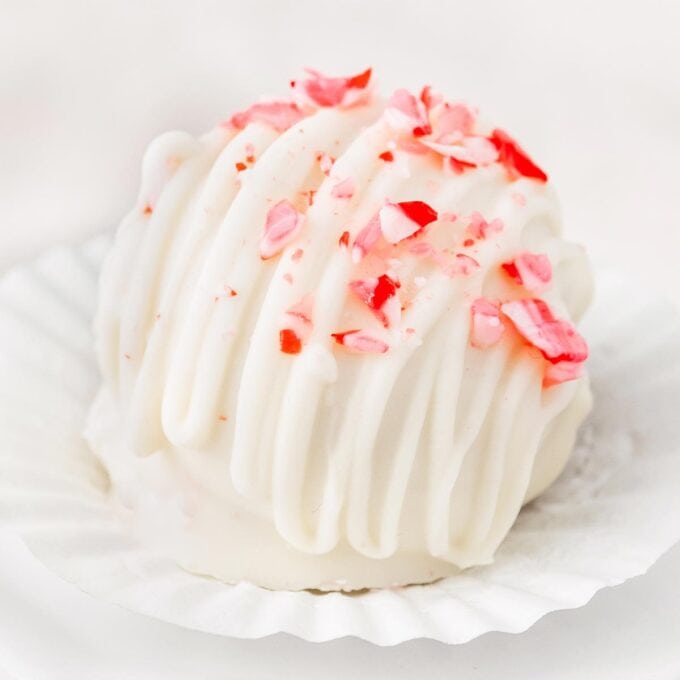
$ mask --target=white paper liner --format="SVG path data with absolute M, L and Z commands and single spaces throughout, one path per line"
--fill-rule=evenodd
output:
M 645 572 L 680 536 L 680 417 L 680 317 L 672 306 L 658 301 L 614 273 L 602 272 L 597 279 L 598 296 L 584 329 L 593 350 L 590 365 L 596 408 L 581 432 L 579 444 L 565 473 L 550 490 L 523 510 L 492 565 L 473 569 L 430 585 L 346 595 L 339 593 L 273 592 L 248 584 L 232 586 L 188 573 L 137 543 L 118 526 L 106 494 L 108 478 L 81 437 L 87 411 L 99 382 L 89 326 L 95 305 L 97 273 L 111 238 L 99 237 L 80 246 L 55 248 L 34 262 L 10 271 L 0 282 L 0 522 L 18 531 L 35 555 L 59 575 L 91 594 L 148 615 L 194 629 L 241 638 L 256 638 L 283 631 L 314 642 L 352 635 L 385 646 L 424 636 L 447 643 L 463 643 L 489 631 L 521 632 L 550 611 L 581 606 L 598 590 Z

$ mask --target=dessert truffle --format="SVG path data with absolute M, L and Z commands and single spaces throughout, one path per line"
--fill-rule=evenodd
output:
M 108 471 L 121 516 L 146 541 L 190 571 L 230 582 L 247 581 L 273 589 L 355 589 L 424 583 L 491 560 L 524 505 L 551 484 L 564 467 L 592 399 L 583 366 L 589 350 L 575 327 L 591 297 L 591 274 L 583 249 L 563 240 L 559 207 L 545 172 L 507 132 L 486 122 L 472 106 L 447 99 L 427 86 L 415 93 L 402 89 L 381 100 L 370 69 L 353 77 L 331 78 L 312 70 L 292 83 L 289 98 L 254 103 L 198 138 L 178 131 L 159 136 L 145 153 L 140 199 L 119 228 L 102 274 L 94 335 L 104 383 L 90 413 L 87 436 Z

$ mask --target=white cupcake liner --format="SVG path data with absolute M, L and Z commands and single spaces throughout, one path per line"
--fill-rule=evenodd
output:
M 82 438 L 85 417 L 99 382 L 90 332 L 99 266 L 111 240 L 107 235 L 75 247 L 55 248 L 30 264 L 12 269 L 0 282 L 0 522 L 18 531 L 34 554 L 51 569 L 86 592 L 138 612 L 193 629 L 240 638 L 257 638 L 283 631 L 314 642 L 353 635 L 383 646 L 421 637 L 461 644 L 489 631 L 522 632 L 550 611 L 582 606 L 599 590 L 645 572 L 680 536 L 680 418 L 680 317 L 672 306 L 656 301 L 621 277 L 605 272 L 598 276 L 598 296 L 584 330 L 592 346 L 591 374 L 596 403 L 568 468 L 552 488 L 524 510 L 492 563 L 428 585 L 347 595 L 341 593 L 273 592 L 246 583 L 233 586 L 186 572 L 140 545 L 118 525 L 106 493 L 108 478 Z

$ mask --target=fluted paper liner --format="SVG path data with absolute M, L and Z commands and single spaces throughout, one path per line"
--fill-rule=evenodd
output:
M 55 248 L 30 264 L 10 270 L 0 282 L 0 522 L 18 531 L 35 555 L 59 575 L 95 596 L 178 625 L 223 635 L 252 639 L 283 631 L 315 642 L 353 635 L 384 646 L 423 636 L 448 643 L 462 643 L 490 631 L 521 632 L 550 611 L 581 606 L 598 590 L 645 572 L 680 536 L 680 332 L 680 315 L 670 306 L 613 273 L 598 275 L 596 302 L 583 328 L 593 351 L 589 363 L 595 399 L 595 410 L 583 428 L 576 451 L 562 477 L 543 495 L 524 509 L 491 565 L 472 569 L 430 585 L 374 591 L 350 596 L 341 593 L 273 592 L 248 584 L 230 585 L 188 573 L 138 543 L 118 525 L 107 494 L 108 477 L 82 438 L 85 417 L 99 383 L 90 327 L 95 305 L 98 270 L 111 239 L 105 235 L 79 246 Z

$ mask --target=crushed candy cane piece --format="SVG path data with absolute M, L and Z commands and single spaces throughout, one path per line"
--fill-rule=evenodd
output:
M 512 260 L 501 264 L 502 270 L 519 285 L 523 286 L 527 290 L 531 292 L 540 292 L 548 288 L 552 278 L 552 268 L 549 258 L 544 254 L 535 254 L 526 252 L 519 255 Z
M 474 238 L 484 240 L 491 234 L 501 232 L 504 227 L 503 221 L 499 218 L 495 218 L 491 222 L 487 222 L 480 212 L 475 211 L 470 216 L 470 222 L 467 228 L 467 232 Z
M 523 299 L 504 303 L 500 306 L 502 313 L 511 321 L 518 332 L 529 344 L 537 348 L 548 361 L 554 364 L 565 362 L 580 363 L 586 360 L 588 356 L 588 348 L 585 341 L 570 322 L 556 318 L 545 301 L 538 299 Z
M 339 246 L 344 247 L 348 247 L 349 245 L 349 238 L 350 236 L 349 231 L 343 231 L 338 241 Z
M 494 129 L 488 140 L 498 149 L 498 160 L 508 171 L 513 180 L 520 176 L 536 179 L 543 182 L 547 182 L 548 178 L 547 174 L 536 165 L 514 139 L 501 129 Z
M 430 85 L 425 85 L 422 89 L 419 96 L 420 100 L 428 111 L 439 104 L 443 101 L 443 97 L 441 94 L 434 92 Z
M 354 280 L 348 284 L 350 289 L 374 314 L 386 327 L 395 326 L 401 317 L 401 306 L 397 294 L 398 283 L 386 274 L 379 277 L 365 280 Z
M 553 364 L 548 362 L 544 371 L 543 386 L 545 388 L 565 382 L 577 379 L 583 375 L 583 362 L 572 362 L 564 361 Z
M 287 245 L 294 240 L 301 230 L 303 221 L 303 215 L 297 212 L 291 203 L 284 199 L 274 206 L 268 211 L 264 228 L 260 238 L 259 248 L 261 259 L 268 259 L 279 253 Z
M 421 140 L 424 145 L 443 156 L 451 157 L 464 167 L 465 165 L 474 167 L 489 165 L 494 162 L 499 158 L 499 152 L 493 143 L 486 138 L 481 136 L 470 135 L 463 137 L 458 143 L 445 143 L 429 140 Z M 452 166 L 455 172 L 456 167 Z
M 412 94 L 404 89 L 397 89 L 388 100 L 384 114 L 387 124 L 395 130 L 414 134 L 419 137 L 432 133 L 425 105 Z
M 316 159 L 323 174 L 327 176 L 329 175 L 335 160 L 332 156 L 324 152 L 318 152 L 316 155 Z
M 394 161 L 394 155 L 392 151 L 387 150 L 379 154 L 379 158 L 385 162 L 389 162 L 390 163 Z
M 475 271 L 480 268 L 480 263 L 475 259 L 463 253 L 457 253 L 453 262 L 450 262 L 444 265 L 444 272 L 448 277 L 467 276 Z
M 376 353 L 380 354 L 385 353 L 389 350 L 389 345 L 383 341 L 361 330 L 352 330 L 330 334 L 337 343 L 353 351 L 361 353 Z
M 294 330 L 287 328 L 281 330 L 279 334 L 280 349 L 283 353 L 290 354 L 300 354 L 302 347 L 302 343 L 300 338 Z
M 500 339 L 505 331 L 505 327 L 500 315 L 500 303 L 486 298 L 478 298 L 471 304 L 471 318 L 470 341 L 472 346 L 482 349 L 490 347 L 496 344 Z
M 235 166 L 237 172 L 241 172 L 247 169 L 247 165 L 245 163 L 241 162 L 237 162 L 236 161 Z
M 364 101 L 369 93 L 368 87 L 373 69 L 369 68 L 355 76 L 345 77 L 328 77 L 313 69 L 305 69 L 310 77 L 297 81 L 292 81 L 291 85 L 294 91 L 299 92 L 312 104 L 321 107 L 347 107 L 355 105 Z
M 363 259 L 380 237 L 381 229 L 379 213 L 376 213 L 366 226 L 362 228 L 355 238 L 352 250 L 352 258 L 354 262 L 358 262 Z
M 380 228 L 385 239 L 390 243 L 395 244 L 420 232 L 430 223 L 438 219 L 438 214 L 431 206 L 421 201 L 406 201 L 408 202 L 389 203 L 379 210 Z
M 354 194 L 355 189 L 353 179 L 349 177 L 334 185 L 331 191 L 331 195 L 335 198 L 342 199 L 350 199 Z
M 284 132 L 304 118 L 304 113 L 294 102 L 274 101 L 268 102 L 256 103 L 247 109 L 232 116 L 229 121 L 230 125 L 239 130 L 244 128 L 249 124 L 255 122 L 259 122 L 269 126 L 280 132 Z

